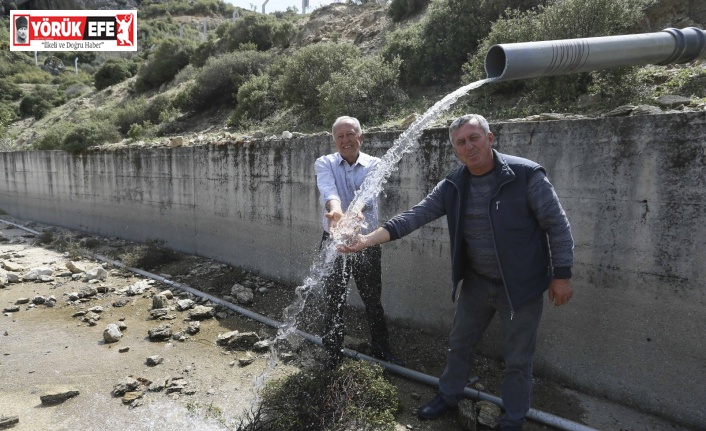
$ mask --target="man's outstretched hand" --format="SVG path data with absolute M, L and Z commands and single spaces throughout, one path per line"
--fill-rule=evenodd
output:
M 550 302 L 554 302 L 554 306 L 560 306 L 568 303 L 571 298 L 573 294 L 573 291 L 570 279 L 553 279 L 550 284 L 548 294 Z

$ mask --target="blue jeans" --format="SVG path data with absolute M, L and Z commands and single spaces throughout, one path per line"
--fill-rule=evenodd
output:
M 522 426 L 530 406 L 533 379 L 532 374 L 533 356 L 535 351 L 537 334 L 543 307 L 543 295 L 515 310 L 511 320 L 511 307 L 504 286 L 476 276 L 470 276 L 464 280 L 457 302 L 454 320 L 449 340 L 449 349 L 445 369 L 439 381 L 439 390 L 445 401 L 451 405 L 456 405 L 462 398 L 463 391 L 472 369 L 474 355 L 477 345 L 495 314 L 499 315 L 501 326 L 503 353 L 505 366 L 501 388 L 501 394 L 505 412 L 500 421 L 500 427 Z

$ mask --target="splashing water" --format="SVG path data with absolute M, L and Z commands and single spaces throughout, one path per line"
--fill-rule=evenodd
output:
M 334 262 L 338 254 L 337 247 L 344 242 L 355 236 L 364 222 L 358 216 L 367 201 L 374 199 L 381 193 L 388 177 L 397 169 L 397 165 L 403 156 L 413 150 L 417 145 L 417 141 L 424 130 L 428 127 L 445 111 L 462 96 L 494 79 L 489 78 L 466 85 L 445 96 L 422 115 L 396 139 L 391 147 L 383 156 L 375 169 L 368 174 L 342 218 L 337 225 L 336 233 L 331 241 L 326 242 L 315 260 L 303 285 L 296 288 L 296 298 L 283 312 L 284 323 L 279 327 L 275 339 L 270 346 L 270 357 L 263 373 L 255 379 L 253 390 L 255 396 L 253 406 L 260 402 L 259 394 L 269 374 L 277 364 L 277 355 L 276 344 L 297 331 L 296 324 L 297 318 L 304 308 L 308 297 L 313 293 L 319 295 L 323 289 L 321 281 L 332 272 Z

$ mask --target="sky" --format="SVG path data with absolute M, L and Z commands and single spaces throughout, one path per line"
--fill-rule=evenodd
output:
M 269 0 L 266 5 L 265 8 L 266 13 L 278 11 L 285 11 L 289 7 L 295 6 L 301 14 L 302 8 L 302 0 Z M 265 0 L 224 0 L 226 2 L 245 9 L 252 10 L 251 4 L 256 6 L 256 10 L 261 13 L 262 9 L 262 5 Z M 334 0 L 309 0 L 309 6 L 307 9 L 307 14 L 318 7 L 329 4 L 334 2 Z

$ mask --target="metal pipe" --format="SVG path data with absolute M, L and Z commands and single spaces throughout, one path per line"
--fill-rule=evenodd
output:
M 284 326 L 284 324 L 257 313 L 195 289 L 184 284 L 172 281 L 158 275 L 136 268 L 130 267 L 121 262 L 112 260 L 99 254 L 91 254 L 94 258 L 111 264 L 117 267 L 129 270 L 143 276 L 163 283 L 191 294 L 208 300 L 254 320 L 277 329 Z M 438 378 L 366 355 L 350 349 L 344 348 L 344 355 L 354 359 L 359 359 L 378 364 L 388 371 L 433 387 L 438 387 Z M 542 424 L 553 426 L 558 429 L 568 431 L 598 431 L 597 429 L 545 412 L 530 408 L 526 417 Z M 503 406 L 502 400 L 495 396 L 467 387 L 464 390 L 464 396 L 472 399 L 489 401 L 501 407 Z M 295 333 L 313 344 L 324 347 L 322 339 L 296 328 Z M 36 235 L 41 233 L 20 225 L 0 219 L 1 222 L 23 229 Z
M 706 57 L 706 31 L 693 27 L 681 29 L 668 28 L 660 32 L 640 34 L 518 43 L 492 45 L 485 57 L 485 69 L 488 77 L 497 81 L 513 80 L 591 71 L 620 67 L 652 64 L 663 65 L 675 63 L 685 63 Z

